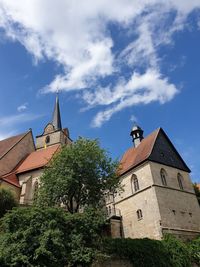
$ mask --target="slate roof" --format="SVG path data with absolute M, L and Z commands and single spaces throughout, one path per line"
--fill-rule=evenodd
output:
M 127 150 L 122 157 L 121 161 L 120 162 L 120 172 L 121 176 L 123 174 L 134 167 L 135 167 L 140 164 L 146 160 L 147 160 L 150 155 L 157 136 L 160 129 L 157 129 L 152 133 L 141 141 L 141 143 L 136 147 L 132 147 Z
M 15 172 L 17 174 L 23 173 L 28 171 L 44 167 L 51 159 L 56 152 L 57 151 L 59 150 L 60 146 L 59 144 L 54 144 L 56 145 L 53 145 L 43 149 L 37 150 L 28 155 L 16 169 Z
M 0 142 L 0 159 L 11 149 L 25 136 L 28 132 L 15 136 L 5 139 L 1 141 Z

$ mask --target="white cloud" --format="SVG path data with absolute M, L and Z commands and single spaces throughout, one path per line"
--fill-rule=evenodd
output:
M 24 113 L 20 113 L 22 114 L 13 115 L 2 117 L 0 117 L 0 123 L 1 127 L 12 127 L 17 124 L 21 124 L 26 122 L 35 120 L 43 116 L 44 115 L 39 115 Z
M 28 103 L 25 103 L 17 107 L 17 111 L 20 112 L 25 111 L 27 109 Z
M 58 74 L 51 82 L 42 89 L 46 92 L 80 90 L 84 91 L 81 95 L 89 107 L 100 105 L 108 106 L 107 110 L 100 111 L 94 120 L 94 125 L 99 126 L 105 121 L 110 119 L 113 114 L 122 109 L 133 105 L 144 104 L 154 101 L 163 103 L 172 99 L 177 91 L 176 87 L 160 71 L 161 60 L 158 55 L 158 50 L 161 45 L 172 44 L 173 36 L 176 32 L 184 29 L 188 14 L 194 10 L 200 7 L 200 0 L 185 1 L 181 0 L 108 0 L 87 0 L 83 1 L 73 0 L 61 0 L 57 1 L 51 0 L 20 0 L 16 1 L 10 0 L 0 0 L 0 27 L 4 29 L 6 36 L 14 41 L 18 41 L 33 55 L 36 62 L 46 59 L 53 60 L 62 67 L 62 73 Z M 109 27 L 112 23 L 119 26 L 120 38 L 126 38 L 129 34 L 129 42 L 118 51 L 115 50 L 116 44 Z M 114 83 L 101 87 L 100 78 L 109 78 L 113 76 Z M 124 77 L 123 66 L 129 69 L 130 75 Z M 138 67 L 142 67 L 142 71 L 138 71 Z
M 162 104 L 166 102 L 171 100 L 178 91 L 176 87 L 173 84 L 169 83 L 168 79 L 164 77 L 156 70 L 152 69 L 148 69 L 146 73 L 142 74 L 137 73 L 133 73 L 131 79 L 126 83 L 122 83 L 122 85 L 115 88 L 111 91 L 106 88 L 106 93 L 110 91 L 110 103 L 108 104 L 113 104 L 112 107 L 98 113 L 95 117 L 92 123 L 92 127 L 100 127 L 104 122 L 109 120 L 113 114 L 120 111 L 125 108 L 142 104 L 148 104 L 152 102 L 157 101 Z M 97 97 L 95 92 L 87 95 L 87 99 L 85 96 L 85 101 L 93 105 L 92 100 L 96 101 L 94 105 L 105 105 L 105 102 L 98 96 L 99 92 L 97 92 Z M 100 94 L 100 96 L 105 94 L 105 92 L 103 93 L 104 88 Z

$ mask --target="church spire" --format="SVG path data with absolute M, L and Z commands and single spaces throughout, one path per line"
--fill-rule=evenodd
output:
M 62 129 L 61 118 L 60 114 L 59 101 L 58 93 L 57 92 L 56 99 L 53 115 L 52 120 L 52 125 L 53 125 L 55 130 L 60 130 Z

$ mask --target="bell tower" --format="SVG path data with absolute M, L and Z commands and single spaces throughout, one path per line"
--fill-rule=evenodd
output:
M 138 125 L 134 125 L 131 131 L 130 136 L 132 136 L 132 140 L 134 144 L 135 147 L 137 147 L 141 142 L 144 137 L 143 136 L 143 131 Z
M 50 122 L 46 125 L 42 134 L 43 135 L 36 136 L 36 149 L 39 149 L 46 148 L 53 145 L 58 144 L 62 145 L 69 144 L 72 142 L 72 141 L 69 136 L 69 130 L 66 128 L 62 129 L 61 115 L 60 113 L 59 98 L 58 94 L 57 92 L 56 97 L 55 104 L 52 118 L 51 122 Z

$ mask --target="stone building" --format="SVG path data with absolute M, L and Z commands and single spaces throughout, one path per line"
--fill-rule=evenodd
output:
M 189 175 L 190 171 L 185 163 L 161 127 L 143 139 L 143 131 L 139 126 L 134 126 L 131 132 L 134 146 L 126 151 L 121 160 L 120 174 L 123 191 L 113 195 L 106 193 L 106 203 L 107 211 L 111 224 L 111 232 L 113 237 L 125 237 L 138 238 L 147 237 L 157 239 L 161 239 L 164 233 L 172 233 L 187 239 L 200 234 L 200 210 Z M 37 136 L 35 143 L 31 129 L 23 134 L 0 141 L 0 187 L 9 188 L 15 195 L 20 204 L 27 205 L 31 205 L 39 185 L 39 180 L 43 172 L 45 167 L 62 145 L 70 144 L 72 141 L 69 136 L 69 130 L 62 128 L 58 96 L 57 95 L 52 121 L 46 125 L 42 134 Z
M 107 211 L 110 216 L 113 227 L 113 233 L 115 236 L 119 235 L 118 227 L 121 223 L 121 236 L 135 238 L 140 238 L 147 237 L 155 239 L 161 239 L 165 233 L 171 233 L 181 238 L 189 239 L 200 234 L 200 210 L 189 174 L 190 170 L 177 151 L 162 128 L 156 130 L 144 139 L 143 136 L 143 131 L 139 126 L 134 126 L 131 132 L 134 146 L 127 150 L 124 154 L 121 160 L 121 166 L 120 170 L 121 182 L 123 186 L 123 191 L 114 195 L 107 195 Z

